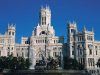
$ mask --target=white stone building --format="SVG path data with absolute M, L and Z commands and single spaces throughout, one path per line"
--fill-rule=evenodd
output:
M 32 69 L 35 64 L 37 60 L 41 60 L 42 58 L 43 57 L 48 58 L 49 56 L 55 58 L 55 60 L 57 56 L 60 56 L 62 60 L 63 56 L 62 53 L 63 49 L 64 39 L 61 35 L 61 37 L 55 36 L 55 31 L 52 25 L 51 24 L 51 11 L 49 7 L 45 7 L 47 8 L 41 8 L 39 20 L 39 22 L 37 26 L 38 27 L 35 27 L 32 33 L 32 36 L 30 38 L 30 47 L 29 47 L 30 49 L 29 56 L 32 61 L 33 61 L 33 64 Z
M 80 62 L 82 64 L 84 64 L 86 70 L 93 74 L 99 73 L 99 67 L 97 67 L 97 64 L 96 66 L 98 60 L 100 57 L 100 41 L 95 41 L 94 36 L 94 32 L 92 28 L 92 31 L 90 31 L 86 30 L 85 26 L 82 31 L 83 32 L 79 32 L 77 29 L 77 26 L 75 22 L 73 23 L 69 23 L 67 29 L 69 30 L 67 31 L 68 37 L 67 44 L 68 46 L 67 53 L 69 57 L 77 59 L 79 63 Z
M 7 56 L 13 54 L 11 55 L 16 56 L 16 47 L 15 40 L 15 36 L 16 32 L 15 34 L 16 30 L 14 25 L 8 25 L 7 33 L 6 31 L 4 35 L 2 34 L 0 34 L 0 56 Z
M 36 63 L 36 61 L 40 60 L 44 57 L 46 60 L 49 57 L 53 57 L 55 60 L 57 57 L 57 56 L 61 57 L 61 62 L 63 59 L 62 60 L 63 56 L 62 52 L 63 52 L 64 37 L 62 35 L 61 37 L 55 36 L 55 31 L 52 25 L 51 24 L 51 11 L 49 7 L 44 8 L 42 7 L 40 11 L 39 18 L 39 22 L 32 32 L 32 35 L 29 37 L 22 37 L 20 45 L 19 43 L 18 45 L 15 41 L 15 39 L 16 29 L 14 25 L 8 25 L 8 29 L 6 33 L 4 35 L 0 35 L 0 56 L 7 56 L 11 54 L 14 56 L 21 57 L 21 56 L 25 58 L 30 58 L 32 64 L 30 68 L 33 69 L 34 69 L 34 67 Z
M 64 37 L 62 36 L 59 37 L 55 35 L 55 31 L 51 23 L 51 11 L 49 7 L 44 8 L 42 7 L 39 14 L 39 22 L 32 32 L 32 35 L 29 37 L 23 37 L 21 38 L 21 42 L 22 43 L 18 44 L 15 42 L 16 28 L 13 24 L 8 26 L 7 32 L 4 33 L 6 34 L 0 34 L 0 56 L 7 56 L 12 54 L 14 56 L 21 56 L 25 58 L 30 58 L 32 64 L 30 68 L 33 69 L 36 63 L 36 61 L 41 60 L 43 56 L 45 59 L 49 57 L 49 56 L 54 58 L 55 60 L 59 55 L 61 58 L 61 62 L 63 63 L 63 55 L 67 55 L 69 57 L 77 59 L 81 64 L 84 64 L 86 70 L 93 74 L 100 72 L 99 69 L 96 64 L 100 56 L 100 41 L 95 41 L 94 36 L 94 31 L 87 31 L 85 27 L 83 28 L 82 32 L 80 32 L 77 30 L 77 26 L 75 22 L 73 23 L 68 23 L 67 32 L 67 45 L 64 42 Z M 66 45 L 66 47 L 64 46 Z M 63 64 L 61 65 L 63 66 Z M 64 49 L 65 48 L 67 49 Z M 65 50 L 67 51 L 64 51 Z

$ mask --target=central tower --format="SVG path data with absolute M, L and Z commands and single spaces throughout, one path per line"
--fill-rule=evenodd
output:
M 57 56 L 61 57 L 61 61 L 63 56 L 62 57 L 63 41 L 63 37 L 61 37 L 55 36 L 55 31 L 52 25 L 51 20 L 51 11 L 49 7 L 47 6 L 45 7 L 41 7 L 41 9 L 39 13 L 39 22 L 37 26 L 36 26 L 32 32 L 32 35 L 30 39 L 30 55 L 29 53 L 32 64 L 32 66 L 30 68 L 34 69 L 34 67 L 38 61 L 42 60 L 43 59 L 47 59 L 49 57 L 54 57 L 52 58 L 57 59 Z
M 40 25 L 51 25 L 51 11 L 49 7 L 47 5 L 46 8 L 41 7 L 40 16 Z
M 41 9 L 39 15 L 39 22 L 37 27 L 35 29 L 34 27 L 33 34 L 35 36 L 45 36 L 49 35 L 50 36 L 54 36 L 55 35 L 55 31 L 51 23 L 51 11 L 49 7 L 50 6 L 45 6 L 47 7 L 41 7 Z

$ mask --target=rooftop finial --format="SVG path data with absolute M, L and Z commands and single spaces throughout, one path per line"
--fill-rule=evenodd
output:
M 16 24 L 14 24 L 15 29 L 16 28 Z
M 13 28 L 13 23 L 11 25 Z
M 73 24 L 76 24 L 75 20 L 74 22 L 73 20 Z
M 8 29 L 10 25 L 8 22 Z
M 92 26 L 92 32 L 94 32 L 94 28 Z
M 41 9 L 43 9 L 43 6 L 41 6 Z
M 46 9 L 48 7 L 46 3 Z
M 83 32 L 84 31 L 86 31 L 86 28 L 84 24 Z

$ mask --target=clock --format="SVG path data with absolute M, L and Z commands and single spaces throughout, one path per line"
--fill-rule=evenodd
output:
M 88 47 L 90 49 L 92 49 L 93 46 L 89 44 Z

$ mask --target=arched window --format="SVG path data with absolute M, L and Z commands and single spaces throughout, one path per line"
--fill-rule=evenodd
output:
M 92 54 L 92 50 L 90 48 L 89 53 L 91 56 Z
M 40 32 L 43 34 L 45 34 L 45 31 Z
M 9 35 L 11 35 L 11 32 L 9 32 Z
M 96 51 L 96 56 L 97 54 L 97 49 Z
M 13 52 L 11 52 L 12 57 L 13 56 Z
M 13 46 L 12 49 L 13 51 Z
M 8 46 L 8 51 L 10 49 Z
M 42 35 L 46 35 L 48 34 L 44 31 L 43 30 L 40 34 L 40 35 L 44 34 Z
M 12 32 L 12 35 L 14 35 L 14 32 Z

